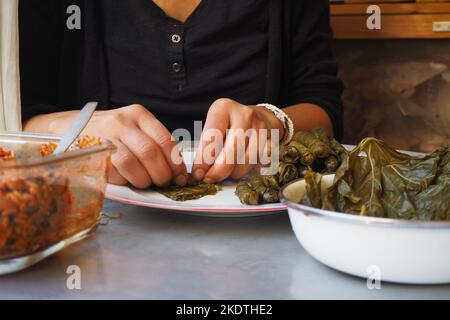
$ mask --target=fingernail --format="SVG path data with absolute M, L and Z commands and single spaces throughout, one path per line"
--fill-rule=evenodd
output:
M 206 177 L 203 181 L 206 183 L 211 184 L 216 182 L 212 179 L 208 177 Z
M 204 170 L 200 169 L 196 170 L 195 171 L 193 174 L 195 180 L 199 181 L 203 180 L 203 179 L 205 175 L 205 174 Z
M 180 175 L 176 177 L 174 181 L 176 185 L 181 186 L 183 186 L 187 184 L 187 177 L 184 175 Z

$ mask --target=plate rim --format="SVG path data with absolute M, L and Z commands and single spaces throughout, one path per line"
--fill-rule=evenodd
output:
M 114 201 L 121 203 L 151 208 L 184 212 L 216 213 L 259 213 L 276 212 L 287 211 L 288 207 L 282 203 L 278 203 L 268 206 L 263 207 L 259 206 L 252 207 L 252 206 L 245 207 L 239 208 L 217 208 L 205 206 L 193 207 L 186 206 L 180 205 L 175 205 L 155 203 L 146 202 L 137 200 L 133 200 L 128 198 L 120 197 L 110 194 L 107 189 L 105 196 L 106 199 Z M 123 187 L 132 190 L 131 188 L 122 186 Z

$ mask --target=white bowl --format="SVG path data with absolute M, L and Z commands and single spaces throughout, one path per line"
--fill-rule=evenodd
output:
M 349 274 L 373 280 L 413 284 L 441 284 L 450 283 L 450 222 L 418 222 L 358 216 L 313 208 L 299 204 L 305 193 L 306 182 L 302 179 L 293 182 L 282 189 L 282 201 L 287 205 L 290 219 L 296 237 L 308 253 L 322 263 L 330 267 Z M 328 188 L 332 184 L 334 175 L 327 175 L 322 180 L 322 189 Z

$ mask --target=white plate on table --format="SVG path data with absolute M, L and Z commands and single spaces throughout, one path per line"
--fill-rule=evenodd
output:
M 107 185 L 106 198 L 111 200 L 134 205 L 180 212 L 196 215 L 214 217 L 247 217 L 264 215 L 285 212 L 288 208 L 280 203 L 255 206 L 251 206 L 243 205 L 234 193 L 236 188 L 237 183 L 233 181 L 226 181 L 221 184 L 222 190 L 215 195 L 210 196 L 206 196 L 197 200 L 179 202 L 172 200 L 153 190 L 138 190 L 128 186 Z M 183 152 L 183 157 L 189 172 L 191 170 L 194 157 L 194 152 Z
M 215 217 L 247 217 L 271 214 L 284 211 L 288 208 L 281 203 L 256 206 L 249 206 L 243 205 L 234 193 L 236 186 L 236 182 L 226 182 L 222 184 L 222 191 L 215 195 L 211 196 L 206 196 L 200 199 L 183 202 L 174 201 L 155 191 L 149 190 L 144 191 L 135 189 L 125 186 L 108 185 L 106 198 L 123 203 L 141 206 L 168 210 L 187 213 L 197 215 Z

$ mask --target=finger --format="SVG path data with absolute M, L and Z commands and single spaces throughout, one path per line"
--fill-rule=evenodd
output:
M 244 157 L 243 162 L 242 160 L 240 165 L 239 161 L 231 174 L 231 178 L 235 180 L 241 179 L 249 173 L 252 169 L 258 162 L 259 142 L 259 130 L 266 128 L 263 124 L 260 124 L 259 128 L 253 132 L 250 136 L 249 141 Z
M 272 152 L 271 153 L 272 146 L 272 142 L 271 138 L 263 140 L 260 142 L 263 143 L 263 154 L 259 155 L 260 159 L 259 160 L 260 164 L 264 167 L 270 166 L 271 162 Z M 275 147 L 279 147 L 278 145 Z
M 217 182 L 222 181 L 228 178 L 236 167 L 238 163 L 238 159 L 245 161 L 245 151 L 248 145 L 249 136 L 247 136 L 248 132 L 247 130 L 253 128 L 244 120 L 238 119 L 236 122 L 228 132 L 227 135 L 224 147 L 217 158 L 216 161 L 206 174 L 205 179 L 206 182 Z
M 278 170 L 279 160 L 279 156 L 275 154 L 273 159 L 272 154 L 271 152 L 272 148 L 278 149 L 278 140 L 273 146 L 271 139 L 267 139 L 263 141 L 265 144 L 263 148 L 264 151 L 262 155 L 260 155 L 264 158 L 259 160 L 259 174 L 264 175 L 273 175 L 277 174 Z
M 149 113 L 147 113 L 141 117 L 138 123 L 140 129 L 158 145 L 168 165 L 172 172 L 172 177 L 175 184 L 182 186 L 186 184 L 188 179 L 187 170 L 180 151 L 175 141 L 170 133 L 161 122 L 157 120 L 154 116 Z
M 267 144 L 271 143 L 265 138 L 267 137 L 259 135 L 258 136 L 258 160 L 256 165 L 251 168 L 251 173 L 254 175 L 261 175 L 261 169 L 262 169 L 271 165 L 269 164 L 264 164 L 260 161 L 264 161 L 260 158 L 264 157 L 269 160 L 270 160 L 270 156 L 267 156 L 268 149 Z
M 144 189 L 151 185 L 151 179 L 145 168 L 142 165 L 129 149 L 120 141 L 116 141 L 113 143 L 117 146 L 117 151 L 112 157 L 112 162 L 116 169 L 119 174 L 134 186 L 138 188 Z
M 158 186 L 165 186 L 169 184 L 172 179 L 172 171 L 165 158 L 159 145 L 137 127 L 130 126 L 120 131 L 120 136 L 121 142 L 125 144 L 138 160 L 145 169 L 151 179 L 152 183 Z
M 206 174 L 214 163 L 222 150 L 226 135 L 226 131 L 229 127 L 229 119 L 228 115 L 224 113 L 228 104 L 232 103 L 231 100 L 221 99 L 213 103 L 209 111 L 201 137 L 198 150 L 197 151 L 192 171 L 193 175 L 196 180 L 203 180 Z
M 109 170 L 108 178 L 108 182 L 115 185 L 120 185 L 122 186 L 127 184 L 129 182 L 123 177 L 122 177 L 114 166 L 111 166 Z

